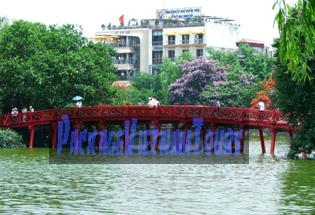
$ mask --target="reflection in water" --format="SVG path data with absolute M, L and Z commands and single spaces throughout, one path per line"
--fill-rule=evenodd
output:
M 90 164 L 74 164 L 54 165 L 48 163 L 48 149 L 0 149 L 0 214 L 122 214 L 261 214 L 268 215 L 288 212 L 301 213 L 309 209 L 314 203 L 311 192 L 315 186 L 311 183 L 314 178 L 314 174 L 309 173 L 311 162 L 305 161 L 289 161 L 284 158 L 286 144 L 277 144 L 276 151 L 278 155 L 274 158 L 267 154 L 261 155 L 260 142 L 250 143 L 250 164 L 221 165 L 217 164 L 157 164 L 153 165 L 121 164 L 102 165 Z
M 278 210 L 283 214 L 314 214 L 315 200 L 315 195 L 314 190 L 315 186 L 314 181 L 315 183 L 315 173 L 313 170 L 314 166 L 314 162 L 309 160 L 294 160 L 296 161 L 291 161 L 288 170 L 283 174 L 282 178 L 284 186 L 283 187 L 281 197 L 281 206 Z

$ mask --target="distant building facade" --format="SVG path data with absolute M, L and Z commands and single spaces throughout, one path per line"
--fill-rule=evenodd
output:
M 239 46 L 242 42 L 246 43 L 256 51 L 254 52 L 258 54 L 262 54 L 264 53 L 268 55 L 270 57 L 274 56 L 273 55 L 273 53 L 270 49 L 270 47 L 263 45 L 265 44 L 257 40 L 249 39 L 242 39 L 236 42 L 236 46 L 239 47 Z
M 117 74 L 121 80 L 130 81 L 134 73 L 139 71 L 154 74 L 159 70 L 165 58 L 168 58 L 174 61 L 184 52 L 189 52 L 195 57 L 203 56 L 206 57 L 206 47 L 211 47 L 217 50 L 236 50 L 237 46 L 235 41 L 239 41 L 238 37 L 241 30 L 241 25 L 233 23 L 234 20 L 217 17 L 201 15 L 201 8 L 180 8 L 176 9 L 160 9 L 156 10 L 156 19 L 143 19 L 139 21 L 134 19 L 129 20 L 128 25 L 113 26 L 109 25 L 108 26 L 102 25 L 102 31 L 96 32 L 93 40 L 107 45 L 111 45 L 118 51 L 118 56 L 113 59 L 115 67 L 117 68 Z

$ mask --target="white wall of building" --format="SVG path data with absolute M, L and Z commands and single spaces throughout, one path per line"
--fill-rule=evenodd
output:
M 211 22 L 207 21 L 206 23 L 205 21 L 205 38 L 207 46 L 220 48 L 229 49 L 235 49 L 237 48 L 236 43 L 239 39 L 239 35 L 241 30 L 241 27 L 236 24 L 232 22 L 220 23 L 214 23 L 212 20 Z

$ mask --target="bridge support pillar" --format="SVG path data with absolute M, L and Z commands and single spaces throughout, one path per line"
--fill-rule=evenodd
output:
M 189 125 L 189 122 L 184 122 L 184 138 L 183 142 L 182 151 L 184 153 L 186 153 L 186 148 L 187 134 L 188 129 Z
M 289 135 L 290 139 L 293 139 L 294 138 L 294 134 L 293 131 L 289 131 Z
M 99 121 L 98 126 L 98 133 L 97 140 L 99 144 L 102 143 L 101 142 L 101 132 L 103 132 L 106 127 L 106 122 L 102 121 Z M 100 144 L 99 147 L 100 150 L 101 146 Z
M 210 147 L 211 153 L 214 153 L 214 149 L 215 137 L 215 133 L 217 128 L 216 124 L 212 123 L 211 124 L 212 132 L 211 149 Z
M 261 145 L 262 152 L 263 154 L 266 153 L 265 145 L 263 132 L 263 128 L 259 128 L 259 133 Z
M 81 125 L 80 121 L 76 121 L 74 127 L 75 125 L 75 129 L 73 130 L 76 130 L 77 128 L 78 132 L 78 136 L 77 137 L 79 138 L 75 138 L 74 143 L 74 147 L 76 151 L 79 150 L 79 143 L 80 135 Z
M 148 131 L 148 136 L 145 138 L 147 138 L 147 142 L 150 143 L 150 145 L 147 146 L 147 150 L 150 151 L 151 151 L 151 140 L 150 127 L 150 121 L 146 121 L 148 122 L 145 122 L 145 126 L 147 131 Z
M 271 128 L 270 131 L 271 129 L 271 134 L 272 136 L 271 141 L 270 154 L 274 155 L 272 154 L 274 154 L 275 146 L 276 136 L 276 132 L 277 132 L 275 128 Z
M 179 132 L 179 123 L 181 122 L 175 122 L 174 124 L 175 132 L 175 136 L 176 148 L 176 152 L 180 151 L 179 150 L 179 134 L 178 136 Z
M 160 136 L 161 126 L 162 124 L 159 120 L 157 128 L 158 128 L 158 129 L 157 133 L 158 131 L 158 135 L 155 137 L 157 138 L 156 141 L 156 149 L 155 147 L 156 152 L 157 152 L 159 148 Z
M 241 149 L 240 147 L 240 153 L 243 154 L 244 154 L 244 150 L 245 136 L 245 126 L 240 126 L 241 131 L 242 129 L 242 135 L 241 133 L 242 136 L 240 140 L 240 145 Z
M 202 129 L 202 131 L 201 135 L 202 133 L 201 142 L 201 147 L 203 148 L 204 154 L 206 152 L 206 148 L 204 142 L 205 142 L 206 130 L 206 126 L 207 125 L 203 124 Z
M 57 136 L 57 132 L 58 130 L 55 122 L 54 124 L 53 122 L 52 127 L 52 133 L 51 131 L 52 137 L 51 142 L 53 150 L 54 149 L 56 148 Z
M 30 131 L 30 137 L 29 144 L 29 148 L 33 148 L 34 141 L 35 131 L 35 127 L 33 126 L 29 126 L 28 128 Z
M 123 149 L 125 153 L 128 149 L 129 142 L 130 130 L 131 126 L 131 122 L 129 120 L 129 124 L 128 124 L 126 128 L 125 125 L 126 127 L 126 123 L 124 123 L 120 126 L 122 126 L 122 130 L 126 131 L 125 132 L 123 136 L 124 140 L 124 142 Z

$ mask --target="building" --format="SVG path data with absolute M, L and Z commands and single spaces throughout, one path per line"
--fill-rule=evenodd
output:
M 139 71 L 154 74 L 160 69 L 163 59 L 168 58 L 174 61 L 184 52 L 189 52 L 195 57 L 206 56 L 206 47 L 212 47 L 218 50 L 233 50 L 238 49 L 234 41 L 238 41 L 238 37 L 241 25 L 233 23 L 234 20 L 217 17 L 201 15 L 201 8 L 179 8 L 177 9 L 162 9 L 156 10 L 156 19 L 144 19 L 139 22 L 135 19 L 130 19 L 127 26 L 122 24 L 118 26 L 108 24 L 107 26 L 102 25 L 102 31 L 96 32 L 93 40 L 108 45 L 112 45 L 118 51 L 118 56 L 112 60 L 117 69 L 117 74 L 121 80 L 130 81 L 134 72 Z
M 270 57 L 274 56 L 273 55 L 273 53 L 270 49 L 270 47 L 263 45 L 265 44 L 257 40 L 249 39 L 242 39 L 236 42 L 236 46 L 239 47 L 240 43 L 244 42 L 245 43 L 246 43 L 255 50 L 255 53 L 260 54 L 264 53 L 268 55 Z

